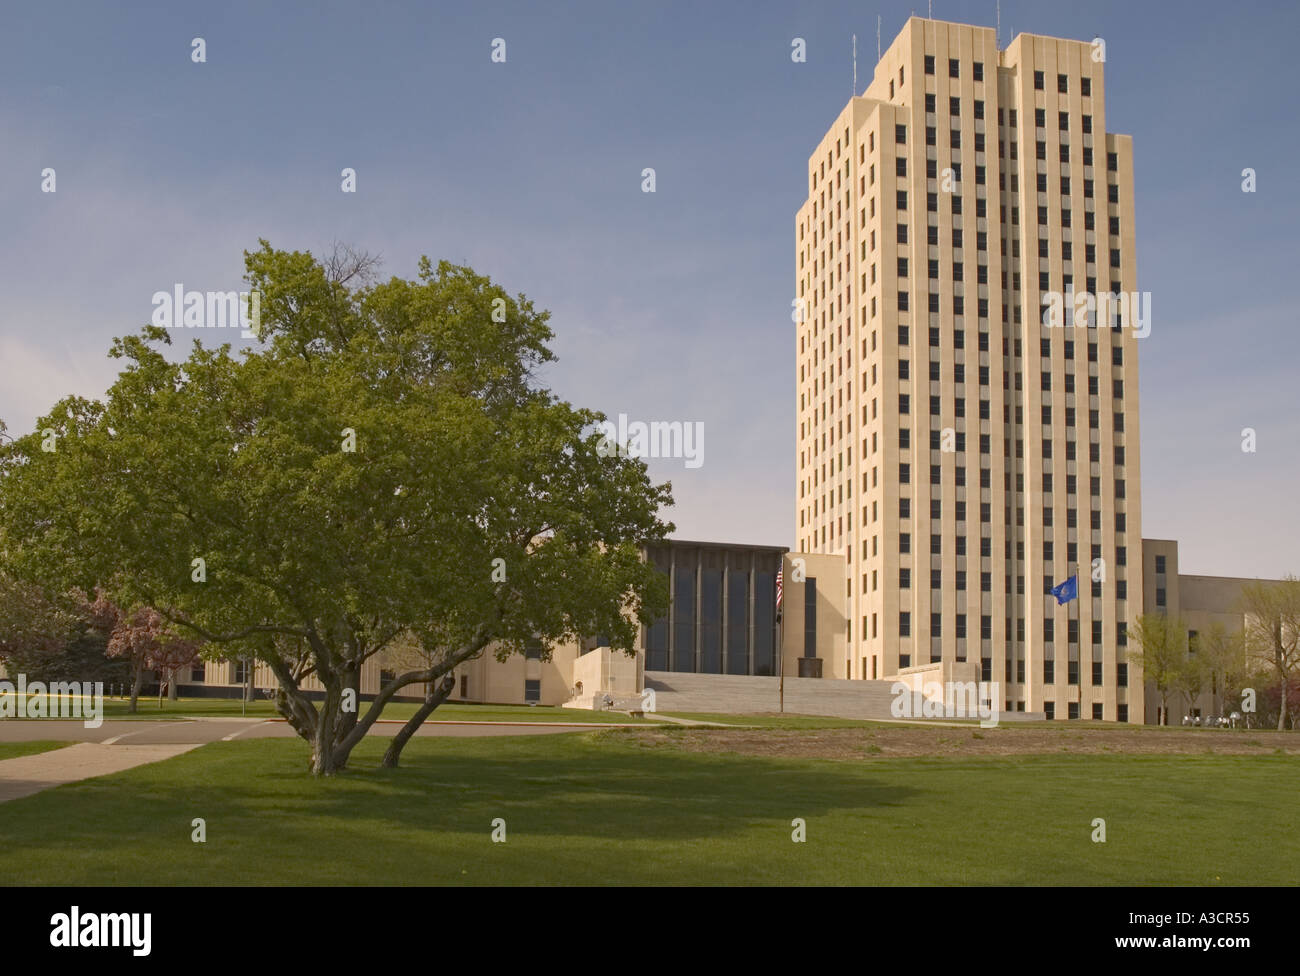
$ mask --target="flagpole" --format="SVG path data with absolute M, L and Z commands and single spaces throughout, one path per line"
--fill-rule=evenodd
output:
M 783 640 L 784 629 L 783 618 L 783 613 L 779 613 L 778 618 L 778 638 L 779 642 L 778 651 L 779 687 L 779 712 L 783 714 L 784 710 L 784 672 L 783 661 L 784 657 Z
M 1082 686 L 1082 636 L 1080 632 L 1081 628 L 1078 612 L 1078 605 L 1080 601 L 1079 592 L 1078 569 L 1078 564 L 1076 560 L 1074 577 L 1075 579 L 1075 603 L 1076 641 L 1078 648 L 1079 662 L 1080 716 L 1082 718 L 1082 711 L 1081 702 L 1082 696 L 1081 692 Z M 1068 671 L 1068 659 L 1067 661 L 1067 673 Z M 1067 707 L 1067 718 L 1068 716 L 1068 705 Z
M 784 554 L 779 565 L 776 583 L 777 589 L 776 599 L 777 633 L 777 645 L 776 650 L 779 680 L 779 712 L 783 714 L 784 710 L 784 649 L 783 645 L 784 627 L 783 599 L 784 567 Z

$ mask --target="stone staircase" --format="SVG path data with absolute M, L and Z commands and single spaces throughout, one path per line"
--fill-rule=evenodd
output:
M 645 671 L 645 687 L 655 690 L 655 711 L 662 713 L 707 713 L 740 714 L 776 713 L 779 709 L 779 677 Z M 824 716 L 853 719 L 891 719 L 892 682 L 884 681 L 801 678 L 786 676 L 784 692 L 784 709 L 787 714 Z

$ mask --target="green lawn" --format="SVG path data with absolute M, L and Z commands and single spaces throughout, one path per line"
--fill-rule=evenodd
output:
M 265 698 L 243 704 L 237 700 L 206 698 L 183 698 L 173 702 L 163 699 L 160 705 L 158 698 L 140 698 L 136 715 L 129 714 L 127 700 L 105 697 L 103 718 L 117 720 L 173 720 L 181 716 L 232 717 L 240 716 L 274 718 L 279 717 L 272 703 Z M 597 712 L 553 706 L 533 706 L 446 704 L 435 710 L 429 721 L 553 722 L 604 723 L 633 723 L 641 721 L 620 713 Z M 419 704 L 412 702 L 389 703 L 382 714 L 383 719 L 406 719 L 413 715 Z M 369 703 L 362 702 L 359 707 L 363 715 Z
M 470 739 L 415 739 L 407 746 L 402 770 L 376 768 L 384 742 L 368 739 L 354 754 L 353 769 L 334 779 L 316 780 L 304 775 L 304 746 L 290 739 L 217 742 L 174 759 L 0 804 L 0 849 L 23 851 L 0 866 L 0 882 L 15 884 L 366 884 L 515 883 L 746 884 L 1295 884 L 1300 840 L 1294 828 L 1300 764 L 1298 757 L 1051 756 L 1002 759 L 837 761 L 758 758 L 636 746 L 637 732 L 609 731 L 567 735 Z M 791 843 L 792 818 L 806 819 L 807 843 Z M 191 820 L 206 819 L 207 843 L 191 843 Z M 1091 843 L 1093 818 L 1106 819 L 1107 843 Z M 507 844 L 490 841 L 494 818 L 506 820 Z
M 55 750 L 71 744 L 66 742 L 50 741 L 41 740 L 42 741 L 13 742 L 0 742 L 0 760 L 5 760 Z

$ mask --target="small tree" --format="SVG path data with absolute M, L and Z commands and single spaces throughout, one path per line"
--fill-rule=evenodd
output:
M 1205 688 L 1211 683 L 1211 676 L 1205 661 L 1197 653 L 1190 637 L 1187 643 L 1187 652 L 1181 666 L 1177 668 L 1174 680 L 1175 687 L 1188 699 L 1188 715 L 1196 708 L 1196 704 Z
M 40 587 L 0 572 L 0 658 L 7 660 L 21 660 L 26 667 L 60 654 L 83 622 L 75 607 L 49 597 Z
M 1287 691 L 1300 668 L 1300 579 L 1288 576 L 1277 583 L 1257 581 L 1243 585 L 1241 603 L 1245 618 L 1243 639 L 1247 659 L 1253 664 L 1270 669 L 1282 691 L 1279 705 L 1278 730 L 1286 729 L 1289 707 Z
M 1160 697 L 1164 724 L 1168 726 L 1168 702 L 1170 695 L 1180 690 L 1186 666 L 1186 630 L 1179 619 L 1158 613 L 1141 615 L 1128 629 L 1129 639 L 1137 648 L 1129 652 L 1130 660 L 1142 669 L 1144 680 L 1152 683 Z
M 192 666 L 198 661 L 202 642 L 179 634 L 161 613 L 154 608 L 145 606 L 125 611 L 113 604 L 102 591 L 98 591 L 95 600 L 86 602 L 86 614 L 95 626 L 108 634 L 107 655 L 128 661 L 131 669 L 131 681 L 128 711 L 132 714 L 137 712 L 139 695 L 146 671 L 155 670 L 173 686 L 176 673 L 183 668 Z
M 1227 700 L 1229 693 L 1240 689 L 1247 673 L 1242 636 L 1242 631 L 1229 632 L 1219 620 L 1212 620 L 1195 638 L 1194 652 L 1204 669 L 1208 687 L 1213 699 L 1213 707 L 1217 716 L 1227 711 Z
M 127 680 L 127 669 L 123 663 L 106 655 L 107 634 L 91 624 L 84 611 L 82 598 L 77 594 L 50 595 L 33 585 L 23 583 L 0 572 L 0 658 L 11 675 L 26 674 L 29 680 L 99 682 L 109 685 Z

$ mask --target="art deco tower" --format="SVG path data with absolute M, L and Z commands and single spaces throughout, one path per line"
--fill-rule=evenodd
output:
M 809 159 L 808 196 L 796 219 L 797 467 L 795 533 L 797 549 L 847 559 L 848 652 L 826 676 L 872 679 L 934 664 L 943 678 L 998 680 L 1006 710 L 1142 722 L 1141 675 L 1128 673 L 1124 626 L 1142 612 L 1137 326 L 1129 310 L 1115 329 L 1092 318 L 1063 326 L 1043 325 L 1044 295 L 1136 293 L 1132 138 L 1107 132 L 1102 45 L 1023 34 L 999 51 L 993 29 L 913 18 L 885 52 L 864 95 L 852 98 Z M 1080 599 L 1059 608 L 1048 590 L 1078 566 Z

